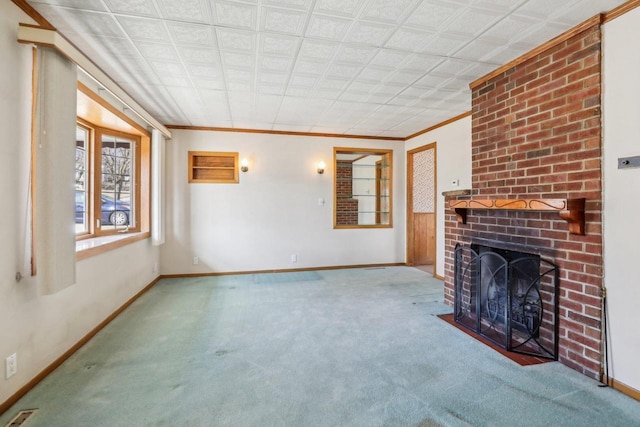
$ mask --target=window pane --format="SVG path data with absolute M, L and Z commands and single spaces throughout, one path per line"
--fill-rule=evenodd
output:
M 108 135 L 103 135 L 101 150 L 102 154 L 101 199 L 101 229 L 106 230 L 133 226 L 134 210 L 130 203 L 133 199 L 132 188 L 133 175 L 134 145 L 133 141 Z
M 76 234 L 83 234 L 88 233 L 88 226 L 89 222 L 88 211 L 88 184 L 87 180 L 88 174 L 87 166 L 88 162 L 88 131 L 78 126 L 76 130 L 75 169 L 75 212 Z

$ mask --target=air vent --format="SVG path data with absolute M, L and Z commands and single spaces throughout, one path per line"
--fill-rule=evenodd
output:
M 24 425 L 27 420 L 33 415 L 37 412 L 37 409 L 29 409 L 27 410 L 23 410 L 18 413 L 6 426 L 7 427 L 15 427 Z

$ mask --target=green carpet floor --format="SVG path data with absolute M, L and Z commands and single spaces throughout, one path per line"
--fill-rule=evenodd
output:
M 0 417 L 2 427 L 21 409 L 40 409 L 24 426 L 493 426 L 640 426 L 640 403 L 609 388 L 598 388 L 596 382 L 558 363 L 521 367 L 435 316 L 451 310 L 443 304 L 443 284 L 415 268 L 385 268 L 174 279 L 161 280 L 72 357 Z

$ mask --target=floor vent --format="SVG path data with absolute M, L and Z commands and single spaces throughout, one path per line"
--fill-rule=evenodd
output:
M 7 427 L 15 427 L 24 425 L 29 418 L 37 412 L 37 409 L 31 409 L 27 410 L 23 410 L 18 413 L 6 426 Z

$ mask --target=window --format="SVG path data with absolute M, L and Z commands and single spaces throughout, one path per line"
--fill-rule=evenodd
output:
M 133 135 L 120 134 L 110 131 L 99 129 L 97 133 L 100 149 L 94 161 L 94 165 L 100 165 L 100 182 L 97 186 L 100 193 L 99 199 L 95 207 L 95 212 L 99 212 L 99 216 L 94 216 L 95 223 L 102 231 L 119 229 L 123 227 L 137 229 L 138 222 L 136 219 L 138 194 L 135 190 L 135 182 L 137 167 L 139 138 Z
M 78 120 L 76 128 L 75 173 L 75 222 L 77 239 L 120 233 L 143 231 L 149 231 L 150 137 L 147 131 L 112 107 L 80 83 L 78 89 Z
M 334 228 L 387 228 L 392 226 L 392 150 L 349 148 L 336 148 L 334 150 L 334 168 L 335 172 L 334 181 Z
M 77 125 L 76 150 L 76 207 L 75 211 L 76 233 L 81 236 L 110 234 L 116 232 L 139 231 L 138 207 L 140 203 L 140 198 L 138 181 L 140 166 L 140 137 L 83 123 Z

